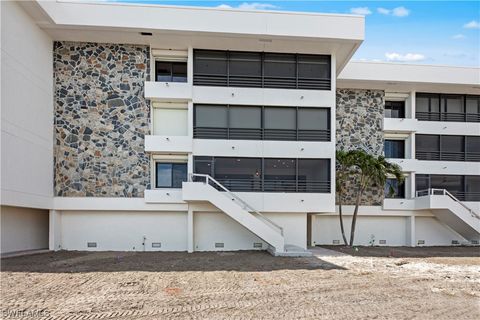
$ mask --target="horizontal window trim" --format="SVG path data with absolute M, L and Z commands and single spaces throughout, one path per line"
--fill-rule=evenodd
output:
M 469 152 L 467 147 L 468 137 L 478 137 L 476 136 L 450 135 L 421 134 L 416 134 L 416 142 L 418 142 L 419 138 L 423 136 L 434 137 L 438 138 L 438 150 L 423 150 L 416 145 L 415 148 L 415 159 L 425 161 L 446 161 L 469 162 L 480 162 L 480 151 L 476 152 Z M 463 137 L 463 151 L 446 151 L 442 150 L 442 139 L 445 137 Z
M 202 156 L 198 160 L 199 156 L 194 156 L 193 160 L 194 164 L 193 172 L 197 173 L 195 166 L 197 162 L 211 162 L 210 175 L 232 192 L 255 192 L 288 193 L 332 193 L 331 171 L 332 159 L 326 158 L 297 158 L 245 157 Z M 223 178 L 215 176 L 215 159 L 253 159 L 261 161 L 261 174 L 259 179 L 249 178 Z M 295 160 L 295 179 L 271 179 L 265 178 L 265 160 Z M 299 163 L 303 160 L 318 160 L 325 161 L 327 166 L 328 180 L 305 180 L 299 179 Z M 286 187 L 282 189 L 278 187 L 279 184 Z
M 233 140 L 253 140 L 276 141 L 306 141 L 331 142 L 331 108 L 325 107 L 284 106 L 269 106 L 226 104 L 194 104 L 193 121 L 193 139 L 210 139 Z M 260 108 L 261 124 L 261 128 L 231 128 L 229 121 L 231 107 Z M 265 128 L 265 108 L 284 108 L 295 109 L 295 123 L 296 129 L 273 129 Z M 197 106 L 218 106 L 227 108 L 227 127 L 208 127 L 196 125 L 197 111 Z M 327 112 L 327 129 L 300 129 L 298 121 L 298 112 L 303 109 L 322 110 Z M 244 136 L 238 134 L 242 131 L 246 132 Z
M 318 55 L 294 53 L 283 53 L 248 51 L 241 51 L 194 49 L 194 55 L 193 84 L 203 86 L 251 87 L 292 89 L 321 90 L 331 90 L 332 67 L 331 55 Z M 230 73 L 230 62 L 260 62 L 261 73 L 257 75 L 242 75 Z M 226 73 L 222 74 L 205 72 L 200 73 L 195 71 L 195 65 L 197 58 L 201 60 L 212 61 L 224 61 L 226 64 Z M 282 63 L 295 65 L 295 76 L 274 76 L 265 74 L 265 63 Z M 322 65 L 327 66 L 328 77 L 304 77 L 299 74 L 299 65 L 309 65 L 307 64 Z M 258 54 L 259 59 L 252 59 L 232 58 L 231 54 Z M 287 55 L 291 57 L 291 60 L 281 60 L 269 59 L 267 55 Z M 202 52 L 220 53 L 225 56 L 221 58 L 201 56 Z M 306 61 L 300 60 L 304 57 L 312 57 L 322 61 Z
M 430 93 L 418 92 L 416 94 L 416 98 L 428 98 L 428 111 L 420 111 L 416 110 L 415 115 L 415 119 L 422 121 L 431 121 L 454 122 L 480 122 L 480 95 L 459 94 L 439 93 Z M 450 112 L 442 110 L 442 105 L 444 105 L 446 99 L 451 99 L 453 98 L 461 98 L 463 102 L 463 112 Z M 477 109 L 477 113 L 467 112 L 467 99 L 478 100 Z M 431 99 L 434 98 L 438 99 L 438 111 L 432 111 Z M 444 106 L 448 109 L 448 104 Z

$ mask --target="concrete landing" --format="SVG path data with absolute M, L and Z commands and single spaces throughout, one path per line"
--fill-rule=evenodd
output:
M 272 255 L 282 257 L 311 257 L 313 253 L 309 251 L 295 245 L 287 244 L 284 247 L 284 252 L 278 252 L 274 251 L 274 252 L 269 251 Z

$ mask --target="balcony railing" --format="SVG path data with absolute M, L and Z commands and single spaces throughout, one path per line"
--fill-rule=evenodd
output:
M 470 152 L 468 153 L 462 152 L 428 151 L 422 151 L 416 150 L 416 159 L 420 160 L 435 161 L 459 161 L 476 162 L 480 162 L 480 153 L 476 152 Z
M 278 129 L 246 128 L 223 128 L 201 127 L 197 127 L 195 126 L 193 131 L 195 139 L 219 139 L 242 140 L 266 140 L 289 141 L 330 141 L 331 137 L 330 130 L 326 130 Z
M 266 179 L 245 179 L 223 178 L 216 178 L 216 180 L 230 190 L 237 192 L 276 192 L 309 193 L 330 193 L 330 188 L 331 184 L 330 181 L 312 180 L 288 180 Z
M 434 121 L 457 122 L 480 122 L 480 114 L 470 113 L 456 113 L 426 112 L 422 112 L 416 111 L 416 118 L 421 121 Z

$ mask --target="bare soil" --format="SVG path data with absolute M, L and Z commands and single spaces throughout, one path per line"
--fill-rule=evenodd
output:
M 341 247 L 331 247 L 336 251 L 313 249 L 315 256 L 308 258 L 275 258 L 264 252 L 194 253 L 57 252 L 1 260 L 1 318 L 6 319 L 312 319 L 480 319 L 480 266 L 479 249 L 472 247 L 414 248 L 361 247 L 354 251 Z

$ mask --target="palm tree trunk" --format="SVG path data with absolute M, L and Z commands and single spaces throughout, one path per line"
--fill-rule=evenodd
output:
M 345 234 L 343 221 L 342 208 L 342 193 L 339 192 L 339 201 L 338 199 L 339 207 L 339 215 L 341 231 L 344 242 L 345 245 L 348 246 L 348 243 Z
M 354 237 L 355 233 L 356 223 L 359 207 L 360 202 L 363 192 L 363 188 L 359 188 L 357 195 L 354 212 L 353 214 L 351 227 L 350 240 L 350 246 L 353 246 L 354 241 Z

